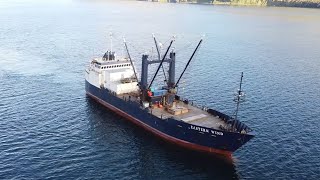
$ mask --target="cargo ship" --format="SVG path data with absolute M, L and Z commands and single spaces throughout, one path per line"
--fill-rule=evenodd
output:
M 198 43 L 182 72 L 177 80 L 175 75 L 176 55 L 175 51 L 170 49 L 175 39 L 172 39 L 163 56 L 160 55 L 158 44 L 156 38 L 153 38 L 158 54 L 158 58 L 154 59 L 149 58 L 149 54 L 143 54 L 141 66 L 140 79 L 130 55 L 126 41 L 124 39 L 124 45 L 126 52 L 126 57 L 118 57 L 112 50 L 107 52 L 101 57 L 92 59 L 85 71 L 85 86 L 86 94 L 107 108 L 123 117 L 136 125 L 169 143 L 179 146 L 186 149 L 209 154 L 218 154 L 230 157 L 234 151 L 238 149 L 254 137 L 250 128 L 244 123 L 240 121 L 237 116 L 240 102 L 244 94 L 241 88 L 243 75 L 241 75 L 240 87 L 235 96 L 235 100 L 237 103 L 235 114 L 230 116 L 208 107 L 198 105 L 181 96 L 177 92 L 179 83 L 203 40 L 201 39 Z M 160 87 L 154 87 L 153 84 L 161 68 L 165 75 L 164 63 L 168 63 L 167 77 L 165 76 L 165 85 Z M 149 68 L 150 64 L 156 64 L 157 68 L 150 82 L 148 82 Z

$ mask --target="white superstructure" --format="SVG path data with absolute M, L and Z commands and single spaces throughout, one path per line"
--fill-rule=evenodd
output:
M 109 89 L 111 91 L 117 94 L 121 94 L 133 92 L 138 92 L 138 84 L 134 74 L 133 68 L 128 58 L 120 58 L 120 59 L 116 57 L 114 52 L 108 52 L 101 58 L 94 58 L 86 69 L 85 78 L 89 83 L 99 88 Z

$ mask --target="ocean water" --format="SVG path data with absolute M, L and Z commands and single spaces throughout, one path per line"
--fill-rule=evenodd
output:
M 0 1 L 0 179 L 211 179 L 320 179 L 320 22 L 320 11 L 315 9 L 283 8 L 238 7 L 155 3 L 128 1 L 33 1 Z M 246 101 L 241 105 L 239 115 L 242 121 L 254 130 L 256 137 L 234 153 L 232 161 L 228 162 L 217 157 L 205 157 L 170 146 L 130 123 L 87 97 L 84 90 L 84 70 L 91 58 L 102 55 L 110 46 L 109 31 L 113 31 L 113 47 L 119 55 L 124 53 L 122 38 L 126 37 L 131 55 L 137 65 L 138 71 L 142 53 L 147 53 L 156 58 L 152 36 L 153 32 L 163 45 L 163 53 L 171 38 L 175 36 L 174 48 L 177 53 L 177 74 L 180 73 L 200 38 L 204 37 L 204 42 L 181 82 L 180 94 L 196 102 L 216 109 L 231 115 L 235 109 L 233 94 L 238 87 L 240 73 L 244 71 L 244 82 L 243 87 L 247 95 Z M 162 84 L 161 73 L 156 84 Z

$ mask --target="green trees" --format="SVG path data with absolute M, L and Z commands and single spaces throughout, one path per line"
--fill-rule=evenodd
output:
M 216 4 L 235 5 L 246 5 L 265 6 L 275 6 L 294 7 L 305 7 L 316 8 L 320 8 L 320 0 L 153 0 L 151 1 L 164 2 L 172 2 L 191 3 L 197 3 L 204 4 L 202 3 L 211 4 L 209 3 Z

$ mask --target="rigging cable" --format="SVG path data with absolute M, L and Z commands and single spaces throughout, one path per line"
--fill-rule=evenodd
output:
M 152 79 L 152 80 L 149 85 L 148 88 L 148 90 L 151 86 L 154 80 L 157 75 L 160 68 L 163 63 L 164 60 L 172 44 L 174 40 L 175 39 L 172 39 L 169 46 L 168 47 L 165 54 L 162 59 L 159 66 L 158 67 L 156 72 Z
M 153 37 L 157 52 L 158 56 L 158 60 L 160 61 L 161 57 L 158 45 L 157 41 L 154 34 L 153 33 Z M 165 72 L 164 67 L 165 66 L 161 65 L 163 73 L 165 80 L 166 84 L 167 82 L 167 78 Z

